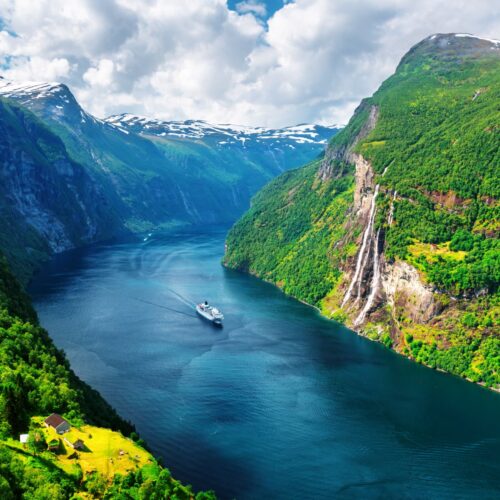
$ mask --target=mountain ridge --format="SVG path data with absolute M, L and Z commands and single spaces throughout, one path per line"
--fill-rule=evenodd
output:
M 104 121 L 124 130 L 130 130 L 151 135 L 178 137 L 198 139 L 212 135 L 226 136 L 235 140 L 239 140 L 258 135 L 260 140 L 281 139 L 288 139 L 319 144 L 327 144 L 328 130 L 342 128 L 342 125 L 335 125 L 325 126 L 304 123 L 281 128 L 255 127 L 231 124 L 215 124 L 202 120 L 166 121 L 128 113 L 109 116 Z

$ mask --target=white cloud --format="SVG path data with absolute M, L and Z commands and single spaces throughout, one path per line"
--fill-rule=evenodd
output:
M 16 58 L 11 61 L 9 71 L 5 72 L 9 79 L 21 81 L 52 81 L 56 82 L 66 79 L 70 74 L 71 70 L 71 66 L 67 59 L 61 58 L 46 59 L 38 56 L 34 56 L 30 58 Z
M 361 98 L 371 94 L 394 70 L 401 57 L 415 43 L 433 32 L 470 32 L 493 38 L 500 37 L 500 11 L 491 8 L 491 0 L 456 0 L 451 9 L 447 0 L 335 0 L 299 0 L 289 2 L 264 25 L 265 3 L 257 0 L 244 0 L 238 3 L 237 12 L 230 11 L 224 0 L 153 0 L 146 2 L 139 0 L 76 0 L 69 2 L 62 0 L 0 0 L 0 12 L 7 29 L 18 35 L 14 37 L 6 31 L 0 32 L 0 64 L 8 58 L 8 68 L 1 73 L 10 79 L 61 80 L 69 85 L 86 108 L 99 116 L 126 111 L 170 119 L 200 118 L 208 121 L 277 126 L 307 121 L 345 122 Z
M 101 59 L 98 63 L 97 67 L 92 67 L 87 70 L 83 75 L 83 79 L 91 86 L 99 87 L 111 85 L 113 81 L 114 69 L 114 63 L 109 59 Z
M 243 1 L 236 4 L 236 10 L 241 14 L 251 13 L 257 16 L 262 17 L 266 17 L 267 13 L 266 5 L 258 0 L 246 0 L 248 1 Z

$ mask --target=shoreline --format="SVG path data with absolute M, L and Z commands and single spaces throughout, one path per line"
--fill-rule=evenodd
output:
M 320 308 L 316 306 L 285 292 L 284 290 L 275 283 L 271 281 L 261 277 L 256 274 L 238 269 L 228 266 L 222 259 L 222 266 L 227 269 L 251 276 L 271 285 L 277 289 L 286 296 L 291 298 L 317 311 L 322 318 L 337 323 L 358 336 L 368 340 L 382 345 L 387 349 L 404 358 L 414 363 L 456 378 L 463 380 L 487 390 L 488 390 L 500 395 L 500 387 L 489 387 L 483 382 L 475 382 L 469 378 L 458 375 L 438 367 L 433 367 L 424 363 L 417 362 L 414 358 L 385 345 L 380 340 L 370 338 L 362 333 L 362 331 L 356 330 L 345 324 L 323 314 Z

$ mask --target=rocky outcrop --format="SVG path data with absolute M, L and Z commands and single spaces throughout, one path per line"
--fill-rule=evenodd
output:
M 352 322 L 355 327 L 364 323 L 369 312 L 379 301 L 379 291 L 381 268 L 383 261 L 383 232 L 375 227 L 376 204 L 380 189 L 379 185 L 375 183 L 375 173 L 370 163 L 360 154 L 354 151 L 356 145 L 372 131 L 376 124 L 379 109 L 375 106 L 370 106 L 365 121 L 353 140 L 346 147 L 334 148 L 327 153 L 327 157 L 321 166 L 319 175 L 324 181 L 331 174 L 333 165 L 339 160 L 348 164 L 353 164 L 355 168 L 355 182 L 353 204 L 345 224 L 349 240 L 353 239 L 357 229 L 362 228 L 360 235 L 357 239 L 358 249 L 357 255 L 347 266 L 344 271 L 347 278 L 344 295 L 340 306 L 346 309 L 353 318 Z M 362 103 L 357 112 L 363 112 L 366 105 Z
M 318 177 L 324 181 L 334 177 L 340 177 L 344 174 L 346 165 L 351 164 L 355 164 L 359 156 L 354 151 L 355 146 L 369 134 L 375 128 L 379 113 L 379 108 L 374 105 L 369 105 L 363 101 L 360 106 L 356 109 L 355 113 L 360 113 L 367 112 L 367 116 L 359 131 L 354 136 L 351 140 L 328 148 L 324 158 L 318 171 Z
M 364 159 L 362 155 L 353 153 L 350 158 L 355 166 L 355 187 L 352 213 L 358 218 L 365 220 L 372 202 L 375 188 L 375 175 L 370 163 Z
M 388 304 L 391 314 L 392 331 L 395 337 L 399 335 L 398 317 L 403 310 L 405 318 L 416 323 L 427 323 L 441 311 L 441 304 L 435 300 L 434 288 L 422 282 L 417 269 L 403 261 L 388 262 L 384 254 L 384 228 L 375 228 L 375 219 L 377 211 L 377 199 L 381 187 L 375 183 L 375 174 L 370 163 L 361 154 L 351 153 L 350 157 L 355 165 L 355 184 L 353 205 L 346 226 L 361 225 L 362 229 L 357 241 L 358 251 L 355 257 L 345 268 L 344 291 L 341 306 L 348 314 L 349 322 L 354 329 L 362 332 L 368 322 L 376 323 L 378 310 Z M 391 202 L 386 222 L 389 227 L 394 221 L 394 212 L 393 203 L 397 192 L 391 194 Z
M 327 179 L 333 172 L 331 166 L 338 160 L 355 165 L 355 183 L 352 209 L 345 224 L 350 235 L 354 235 L 354 228 L 362 226 L 357 239 L 358 252 L 344 269 L 344 294 L 340 305 L 347 312 L 351 326 L 359 331 L 363 330 L 365 324 L 374 320 L 376 310 L 388 303 L 393 313 L 393 324 L 397 326 L 397 310 L 404 310 L 407 318 L 418 323 L 429 322 L 439 311 L 439 306 L 434 297 L 433 289 L 421 281 L 418 271 L 406 262 L 388 262 L 384 254 L 385 232 L 382 226 L 377 228 L 375 222 L 377 210 L 377 198 L 380 192 L 380 186 L 376 184 L 375 173 L 370 162 L 354 150 L 359 140 L 366 137 L 375 126 L 379 110 L 374 105 L 369 110 L 367 118 L 356 138 L 345 148 L 338 148 L 328 152 L 319 172 L 320 178 Z M 394 202 L 397 192 L 391 194 L 391 202 L 386 223 L 389 227 L 394 221 Z
M 414 267 L 407 263 L 402 261 L 397 261 L 390 264 L 384 263 L 383 270 L 381 274 L 381 283 L 385 300 L 393 312 L 393 318 L 396 322 L 399 311 L 403 311 L 406 318 L 416 323 L 428 323 L 441 309 L 440 304 L 435 300 L 434 289 L 433 287 L 423 283 L 418 272 Z

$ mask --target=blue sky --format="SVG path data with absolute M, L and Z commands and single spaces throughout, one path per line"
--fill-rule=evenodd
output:
M 434 33 L 464 32 L 500 39 L 500 9 L 492 9 L 493 0 L 418 0 L 259 0 L 116 0 L 0 0 L 0 72 L 5 78 L 17 81 L 55 81 L 67 84 L 85 109 L 99 117 L 125 112 L 170 120 L 203 119 L 210 122 L 278 127 L 302 123 L 345 124 L 362 98 L 371 95 L 385 79 L 393 73 L 401 57 L 416 43 Z
M 254 2 L 259 5 L 259 4 L 264 6 L 266 12 L 265 16 L 258 16 L 263 18 L 262 19 L 267 21 L 274 13 L 282 8 L 286 2 L 283 0 L 264 0 Z M 230 9 L 237 12 L 237 5 L 247 4 L 251 2 L 247 2 L 240 0 L 228 0 L 227 4 Z

